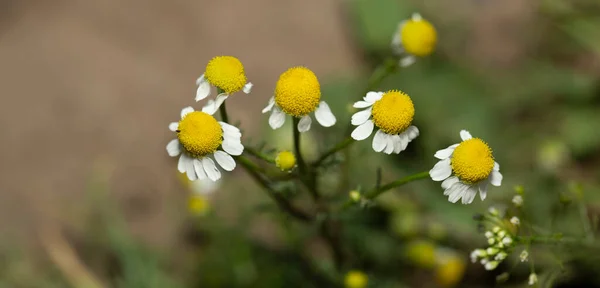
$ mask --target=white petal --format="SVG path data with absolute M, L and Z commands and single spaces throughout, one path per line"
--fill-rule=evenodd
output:
M 221 146 L 222 146 L 223 150 L 231 155 L 238 156 L 242 154 L 244 149 L 244 147 L 241 143 L 237 142 L 229 141 L 229 139 L 224 139 L 224 140 Z
M 373 103 L 381 99 L 384 93 L 382 92 L 378 92 L 372 91 L 367 93 L 363 100 L 367 102 Z
M 310 116 L 308 115 L 304 116 L 303 116 L 298 123 L 298 127 L 297 127 L 299 132 L 305 132 L 309 131 L 311 126 L 312 120 Z
M 460 132 L 460 136 L 463 141 L 464 141 L 468 140 L 472 138 L 471 134 L 466 130 L 461 130 Z
M 207 157 L 203 157 L 201 161 L 205 172 L 209 179 L 213 181 L 220 179 L 221 175 L 221 173 L 215 165 L 213 160 Z
M 188 114 L 195 111 L 194 110 L 191 106 L 190 106 L 183 108 L 181 111 L 181 117 L 182 119 Z
M 463 197 L 465 196 L 465 194 L 469 188 L 469 186 L 464 184 L 460 182 L 457 182 L 449 188 L 451 191 L 449 194 L 449 199 L 448 199 L 451 203 L 455 203 Z
M 477 194 L 478 190 L 477 191 L 477 186 L 470 186 L 465 192 L 465 193 L 462 198 L 462 204 L 471 204 Z
M 372 147 L 374 151 L 378 152 L 382 152 L 385 148 L 387 144 L 387 137 L 388 135 L 381 130 L 378 130 L 375 134 L 374 139 L 373 137 Z
M 415 56 L 409 55 L 400 59 L 399 63 L 400 67 L 408 67 L 415 63 L 417 59 L 416 58 Z
M 270 125 L 272 129 L 278 129 L 278 128 L 282 127 L 285 122 L 285 118 L 286 114 L 282 111 L 281 111 L 279 107 L 275 106 L 273 109 L 271 114 L 269 118 L 269 125 Z
M 249 82 L 243 87 L 243 91 L 245 94 L 249 94 L 251 92 L 253 85 L 253 84 Z
M 388 134 L 386 138 L 387 143 L 384 153 L 389 155 L 390 154 L 394 151 L 394 149 L 397 138 L 394 137 L 398 135 L 390 135 Z
M 401 152 L 406 149 L 407 146 L 409 141 L 407 137 L 406 133 L 401 133 L 403 134 L 397 135 L 397 138 L 394 144 L 394 152 L 395 154 L 399 154 Z
M 487 187 L 489 182 L 487 181 L 483 181 L 483 182 L 479 184 L 479 189 L 480 197 L 482 201 L 485 200 L 485 199 L 487 195 Z
M 336 122 L 336 118 L 335 116 L 326 102 L 322 101 L 321 101 L 315 112 L 315 117 L 318 122 L 324 127 L 329 127 L 333 126 Z
M 169 156 L 174 157 L 180 154 L 181 152 L 181 147 L 180 143 L 178 139 L 173 139 L 175 140 L 172 140 L 167 144 L 166 149 L 168 153 Z
M 178 128 L 178 122 L 173 122 L 169 124 L 169 130 L 173 132 L 175 132 Z
M 364 123 L 356 128 L 355 128 L 351 134 L 351 137 L 356 140 L 363 140 L 369 137 L 371 134 L 373 130 L 374 126 L 373 122 L 369 119 L 368 121 Z
M 452 172 L 452 169 L 450 163 L 450 159 L 444 159 L 435 164 L 435 165 L 429 172 L 430 175 L 433 181 L 440 181 L 444 180 L 450 176 Z
M 275 104 L 275 101 L 274 96 L 270 98 L 268 104 L 262 111 L 263 114 L 268 112 L 272 110 Z
M 365 108 L 369 107 L 373 105 L 374 104 L 366 101 L 358 101 L 353 104 L 354 109 L 355 108 Z
M 401 40 L 402 40 L 400 35 L 401 31 L 401 25 L 398 25 L 398 26 L 395 32 L 394 32 L 391 44 L 392 48 L 401 46 L 402 42 Z
M 229 94 L 225 93 L 221 93 L 216 97 L 215 101 L 209 101 L 207 105 L 202 108 L 202 112 L 204 112 L 210 115 L 212 115 L 216 113 L 222 104 L 229 96 Z
M 195 100 L 198 101 L 204 99 L 210 95 L 210 85 L 204 78 L 204 73 L 196 82 L 198 86 L 196 95 Z
M 205 172 L 204 171 L 201 161 L 195 158 L 193 161 L 194 169 L 196 173 L 199 180 L 203 180 L 207 178 L 207 176 Z
M 412 18 L 413 21 L 421 21 L 422 19 L 421 15 L 418 13 L 413 13 L 411 18 Z
M 178 171 L 182 173 L 185 173 L 187 165 L 187 162 L 191 162 L 192 160 L 186 153 L 182 153 L 179 159 L 177 169 L 178 167 Z
M 447 189 L 453 185 L 455 183 L 459 181 L 458 177 L 454 176 L 451 176 L 442 182 L 441 186 L 443 189 Z
M 372 112 L 372 108 L 368 108 L 368 109 L 361 111 L 357 112 L 351 116 L 351 124 L 357 126 L 362 124 L 369 120 L 369 119 L 371 116 Z
M 224 134 L 224 138 L 241 138 L 241 131 L 236 127 L 227 123 L 223 122 L 219 122 L 219 123 L 222 128 Z
M 498 163 L 496 162 L 494 162 L 493 171 L 499 171 L 500 169 L 500 167 Z
M 497 187 L 501 186 L 501 185 L 503 178 L 502 174 L 498 171 L 492 171 L 492 172 L 489 179 L 491 184 Z
M 445 149 L 439 150 L 434 154 L 434 157 L 440 159 L 445 159 L 450 157 L 453 153 L 455 149 L 459 144 L 453 144 Z
M 232 171 L 236 166 L 236 164 L 233 158 L 228 154 L 222 151 L 217 151 L 213 154 L 217 162 L 224 170 L 228 171 Z
M 198 179 L 198 177 L 195 171 L 195 168 L 193 163 L 193 159 L 190 159 L 190 160 L 186 162 L 185 167 L 186 173 L 189 180 L 194 181 Z
M 404 133 L 406 134 L 409 142 L 413 140 L 417 137 L 418 137 L 420 133 L 418 128 L 415 126 L 410 126 Z

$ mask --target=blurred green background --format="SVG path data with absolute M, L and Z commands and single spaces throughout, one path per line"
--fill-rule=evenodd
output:
M 97 4 L 66 0 L 54 7 L 41 1 L 6 1 L 0 15 L 0 61 L 7 112 L 2 121 L 9 149 L 2 156 L 2 237 L 0 241 L 0 287 L 338 287 L 349 270 L 362 271 L 368 278 L 368 287 L 525 287 L 530 265 L 518 263 L 514 254 L 492 273 L 469 261 L 470 250 L 487 245 L 471 216 L 486 211 L 490 205 L 509 206 L 516 185 L 525 186 L 525 210 L 530 220 L 543 229 L 575 236 L 583 235 L 577 207 L 560 205 L 559 198 L 579 201 L 574 190 L 580 191 L 591 218 L 600 214 L 600 81 L 600 2 L 592 0 L 428 1 L 359 0 L 341 1 L 258 1 L 253 4 L 233 0 L 216 3 L 205 1 L 116 1 Z M 469 206 L 449 203 L 438 184 L 425 179 L 384 194 L 371 209 L 353 209 L 336 220 L 343 224 L 341 247 L 348 256 L 341 271 L 335 270 L 331 252 L 315 228 L 284 216 L 240 168 L 215 185 L 191 184 L 179 175 L 163 149 L 169 138 L 166 124 L 177 118 L 179 108 L 193 104 L 194 81 L 210 58 L 222 54 L 239 55 L 257 89 L 250 95 L 261 101 L 243 99 L 231 106 L 230 117 L 240 121 L 250 143 L 257 145 L 262 138 L 270 149 L 292 149 L 290 125 L 274 132 L 267 128 L 267 116 L 261 114 L 279 73 L 296 64 L 313 68 L 321 80 L 323 96 L 339 119 L 336 130 L 313 129 L 305 139 L 303 150 L 310 160 L 344 137 L 344 128 L 353 112 L 349 104 L 361 97 L 371 71 L 390 55 L 390 41 L 398 23 L 415 12 L 419 12 L 437 28 L 439 46 L 434 54 L 384 80 L 379 90 L 401 89 L 412 97 L 416 110 L 415 122 L 422 134 L 400 155 L 390 156 L 372 152 L 370 140 L 352 145 L 347 178 L 342 168 L 324 172 L 320 178 L 329 195 L 344 200 L 350 190 L 373 187 L 380 168 L 384 183 L 434 166 L 434 152 L 458 141 L 461 128 L 488 141 L 504 176 L 502 187 L 492 188 L 483 204 L 478 198 Z M 543 287 L 600 287 L 598 255 L 567 251 L 559 262 L 546 250 L 532 251 Z M 7 110 L 23 109 L 26 98 L 40 101 L 22 121 Z M 506 271 L 512 274 L 506 283 L 496 285 L 496 276 Z M 289 195 L 304 207 L 311 207 L 303 195 Z M 39 64 L 45 73 L 35 71 Z

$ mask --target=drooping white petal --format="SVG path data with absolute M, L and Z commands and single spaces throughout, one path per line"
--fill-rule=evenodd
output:
M 409 142 L 413 140 L 417 137 L 418 137 L 420 133 L 418 128 L 415 126 L 413 125 L 408 128 L 407 129 L 404 133 L 406 133 L 407 137 Z
M 440 181 L 444 180 L 450 176 L 452 172 L 452 169 L 450 163 L 450 159 L 444 159 L 435 164 L 433 168 L 429 171 L 430 177 L 431 175 L 432 180 L 436 181 Z
M 357 126 L 362 124 L 369 120 L 369 119 L 371 116 L 372 112 L 372 108 L 368 108 L 368 109 L 354 113 L 351 118 L 351 124 Z
M 447 189 L 453 185 L 455 183 L 459 181 L 458 177 L 454 176 L 451 176 L 442 182 L 441 186 L 443 189 Z
M 272 110 L 275 104 L 275 99 L 273 95 L 269 100 L 268 104 L 262 111 L 263 114 L 268 112 Z
M 180 154 L 181 152 L 181 147 L 180 143 L 178 139 L 173 139 L 167 144 L 166 149 L 168 153 L 169 156 L 174 157 Z
M 179 126 L 178 122 L 173 122 L 169 124 L 169 130 L 173 132 L 175 132 L 178 128 L 178 124 Z
M 196 173 L 199 180 L 203 180 L 207 178 L 207 176 L 203 168 L 203 166 L 200 160 L 199 160 L 195 158 L 193 160 L 194 169 Z
M 492 172 L 489 179 L 491 184 L 497 187 L 501 186 L 502 181 L 503 179 L 503 175 L 498 171 L 492 171 Z
M 229 96 L 229 94 L 225 93 L 221 93 L 216 97 L 215 101 L 210 100 L 207 104 L 207 105 L 202 108 L 202 112 L 204 112 L 210 115 L 214 115 L 218 110 L 223 103 Z
M 407 146 L 409 141 L 407 136 L 406 133 L 401 133 L 403 134 L 398 135 L 394 144 L 394 152 L 395 154 L 399 154 L 401 152 L 406 149 Z
M 367 102 L 374 103 L 382 98 L 382 97 L 384 93 L 382 92 L 378 92 L 372 91 L 367 93 L 363 100 Z
M 445 149 L 439 150 L 434 154 L 434 157 L 440 159 L 445 159 L 450 157 L 453 153 L 455 149 L 459 144 L 453 144 Z
M 182 119 L 188 114 L 195 111 L 194 110 L 191 106 L 190 106 L 183 108 L 181 111 L 181 117 Z
M 472 138 L 472 135 L 466 130 L 461 130 L 460 132 L 460 136 L 463 141 L 464 141 L 468 140 Z
M 374 139 L 373 137 L 372 147 L 374 151 L 378 152 L 382 152 L 385 148 L 387 144 L 387 134 L 382 131 L 383 130 L 378 130 L 375 134 Z
M 237 139 L 241 138 L 241 131 L 236 127 L 227 123 L 219 121 L 218 123 L 219 123 L 222 128 L 224 134 L 224 138 L 237 138 Z
M 415 56 L 411 55 L 406 55 L 399 60 L 399 66 L 404 68 L 407 67 L 408 67 L 415 63 L 417 59 Z
M 223 143 L 221 144 L 224 151 L 230 154 L 231 155 L 238 156 L 242 154 L 244 149 L 244 146 L 239 142 L 235 142 L 231 141 L 228 139 L 224 139 Z
M 298 127 L 297 127 L 299 132 L 305 132 L 309 131 L 311 126 L 312 120 L 310 116 L 308 115 L 306 115 L 302 117 L 298 123 Z
M 351 134 L 351 137 L 356 140 L 363 140 L 369 137 L 372 132 L 374 127 L 374 123 L 370 120 L 367 121 L 356 128 L 355 128 Z
M 179 159 L 177 168 L 180 173 L 185 173 L 187 165 L 187 162 L 191 162 L 192 160 L 186 153 L 182 153 Z
M 487 181 L 481 181 L 483 182 L 479 184 L 479 189 L 480 197 L 482 201 L 485 200 L 485 199 L 487 195 L 487 187 L 489 182 Z
M 195 168 L 193 163 L 193 159 L 188 160 L 190 161 L 186 161 L 185 168 L 187 176 L 189 180 L 194 181 L 198 179 L 198 177 L 195 171 Z
M 236 164 L 233 158 L 228 154 L 222 151 L 217 151 L 213 154 L 217 162 L 224 170 L 228 171 L 232 171 L 236 166 Z
M 285 118 L 286 114 L 278 107 L 276 105 L 273 109 L 271 114 L 269 118 L 269 124 L 272 129 L 277 129 L 281 127 L 282 127 L 285 122 Z
M 369 107 L 373 105 L 374 104 L 366 101 L 358 101 L 353 104 L 354 109 L 355 108 L 365 108 Z
M 386 147 L 384 151 L 384 153 L 389 155 L 390 154 L 394 151 L 394 147 L 396 138 L 395 139 L 394 135 L 390 135 L 388 134 L 386 138 L 386 143 L 387 141 Z
M 210 180 L 214 181 L 218 180 L 221 176 L 221 173 L 215 165 L 214 161 L 208 157 L 205 157 L 201 159 L 204 170 L 206 174 Z
M 462 198 L 462 204 L 471 204 L 476 196 L 478 191 L 477 186 L 470 186 L 465 192 L 465 193 Z
M 315 112 L 315 117 L 318 122 L 324 127 L 330 127 L 336 124 L 336 118 L 335 116 L 328 105 L 325 101 L 321 101 Z
M 195 99 L 197 102 L 203 99 L 204 99 L 210 95 L 210 84 L 205 80 L 204 75 L 204 73 L 201 77 L 196 80 L 196 83 L 198 86 Z
M 464 184 L 459 181 L 451 186 L 449 189 L 452 190 L 449 194 L 449 199 L 448 199 L 451 203 L 455 203 L 463 197 L 469 188 L 469 186 Z
M 248 82 L 248 83 L 244 85 L 243 89 L 242 89 L 245 94 L 249 94 L 251 92 L 253 85 L 251 82 Z
M 499 171 L 500 169 L 500 167 L 498 163 L 496 162 L 494 162 L 493 171 Z

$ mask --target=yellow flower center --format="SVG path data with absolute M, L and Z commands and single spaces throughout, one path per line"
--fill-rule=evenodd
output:
M 178 139 L 187 152 L 193 156 L 199 158 L 214 153 L 223 141 L 223 132 L 221 127 L 213 116 L 203 112 L 195 111 L 188 114 L 179 122 L 178 129 Z
M 406 52 L 413 55 L 423 57 L 431 54 L 435 48 L 437 40 L 437 34 L 435 29 L 431 23 L 423 19 L 414 20 L 410 19 L 405 22 L 402 27 L 400 33 L 402 44 Z
M 294 67 L 289 69 L 281 75 L 276 85 L 275 92 L 275 101 L 280 108 L 287 114 L 299 117 L 304 116 L 314 111 L 318 105 L 321 96 L 320 85 L 316 76 L 312 71 L 304 67 Z
M 189 199 L 188 206 L 189 204 L 189 210 L 192 215 L 202 215 L 207 213 L 210 207 L 208 201 L 204 197 L 197 195 L 191 195 Z
M 277 156 L 275 160 L 276 162 L 276 166 L 283 171 L 288 171 L 295 167 L 296 163 L 296 159 L 294 154 L 288 151 L 281 151 Z
M 413 103 L 409 96 L 403 92 L 396 90 L 392 90 L 385 93 L 380 100 L 374 103 L 372 110 L 372 117 L 375 125 L 384 132 L 391 135 L 395 135 L 401 133 L 409 127 L 413 119 L 415 111 Z
M 217 56 L 209 61 L 205 73 L 205 79 L 211 84 L 230 94 L 240 91 L 247 82 L 247 80 L 242 63 L 237 58 L 230 56 Z
M 478 138 L 471 138 L 471 139 L 461 142 L 458 147 L 454 150 L 451 160 L 452 169 L 455 175 L 458 176 L 461 181 L 471 184 L 473 184 L 488 178 L 494 166 L 494 160 L 491 148 L 482 140 Z
M 351 271 L 346 274 L 345 279 L 345 287 L 348 288 L 362 288 L 366 287 L 368 282 L 368 278 L 366 274 L 360 271 Z

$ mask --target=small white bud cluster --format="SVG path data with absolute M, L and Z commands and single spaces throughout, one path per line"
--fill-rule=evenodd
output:
M 486 270 L 494 270 L 501 262 L 507 258 L 509 250 L 513 243 L 513 239 L 509 232 L 497 226 L 494 226 L 491 231 L 486 231 L 485 236 L 488 240 L 489 247 L 485 249 L 475 249 L 470 256 L 472 262 L 474 263 L 479 260 Z

